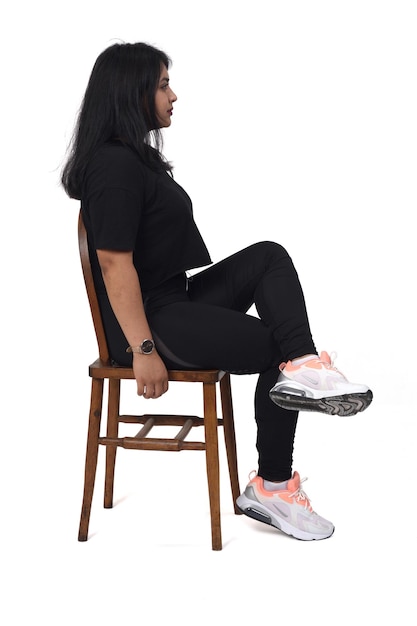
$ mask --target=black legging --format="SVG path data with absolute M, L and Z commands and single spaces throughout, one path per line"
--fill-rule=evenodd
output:
M 283 361 L 316 352 L 311 334 L 302 291 L 295 268 L 288 254 L 281 245 L 270 242 L 262 242 L 251 246 L 198 273 L 187 281 L 184 275 L 177 276 L 144 296 L 147 317 L 159 352 L 169 369 L 220 369 L 235 374 L 260 373 L 255 394 L 255 417 L 257 424 L 257 448 L 259 455 L 259 475 L 268 480 L 286 480 L 291 476 L 294 439 L 298 413 L 280 408 L 271 401 L 268 392 L 278 378 L 278 365 Z M 109 334 L 110 319 L 106 329 L 111 355 L 119 364 L 131 364 L 131 357 L 125 354 L 126 342 L 121 332 Z M 253 303 L 256 307 L 259 318 L 246 313 Z

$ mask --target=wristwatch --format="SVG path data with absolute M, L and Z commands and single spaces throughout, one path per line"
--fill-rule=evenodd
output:
M 150 354 L 154 351 L 155 345 L 153 341 L 154 340 L 146 339 L 138 346 L 134 346 L 136 347 L 129 346 L 126 350 L 126 352 L 131 353 L 137 353 L 145 355 L 149 355 Z

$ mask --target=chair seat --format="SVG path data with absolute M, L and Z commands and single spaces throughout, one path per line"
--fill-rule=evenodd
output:
M 210 370 L 168 370 L 168 380 L 174 382 L 198 382 L 211 384 L 219 382 L 226 372 L 220 370 L 212 369 Z M 124 379 L 134 379 L 133 369 L 130 367 L 114 365 L 109 361 L 105 361 L 99 358 L 89 366 L 89 373 L 92 378 L 113 378 L 121 380 Z

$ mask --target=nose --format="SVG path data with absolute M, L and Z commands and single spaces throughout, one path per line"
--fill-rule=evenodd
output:
M 173 103 L 177 101 L 177 97 L 175 93 L 174 93 L 172 89 L 169 91 L 171 91 L 170 96 L 170 101 Z

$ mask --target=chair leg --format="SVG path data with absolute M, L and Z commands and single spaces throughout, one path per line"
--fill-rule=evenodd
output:
M 212 383 L 203 383 L 204 407 L 204 420 L 206 451 L 206 458 L 208 485 L 210 506 L 212 541 L 212 550 L 222 550 L 222 545 L 220 511 L 220 479 L 219 462 L 218 439 L 218 427 L 216 405 L 216 385 Z
M 236 504 L 236 500 L 240 494 L 240 489 L 238 475 L 237 454 L 232 399 L 231 393 L 230 374 L 226 373 L 220 381 L 220 385 L 222 408 L 222 412 L 226 450 L 234 509 L 236 514 L 241 513 Z
M 92 500 L 93 496 L 97 463 L 99 443 L 98 443 L 100 428 L 102 408 L 103 390 L 103 380 L 97 379 L 92 379 L 91 397 L 87 443 L 85 468 L 84 491 L 78 538 L 79 541 L 86 541 L 88 537 L 88 531 Z
M 120 404 L 120 380 L 109 379 L 108 402 L 107 429 L 107 437 L 114 438 L 118 437 L 119 416 Z M 117 446 L 112 446 L 106 445 L 106 466 L 105 475 L 104 508 L 112 508 L 113 504 L 114 478 Z

